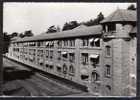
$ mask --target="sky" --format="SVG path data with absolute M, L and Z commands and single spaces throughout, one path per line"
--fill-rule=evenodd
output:
M 10 3 L 4 3 L 3 14 L 3 30 L 4 32 L 8 32 L 8 34 L 15 32 L 21 33 L 27 30 L 32 30 L 32 32 L 36 35 L 40 34 L 46 31 L 48 28 L 49 27 L 53 25 L 60 26 L 60 28 L 62 28 L 65 22 L 76 21 L 81 22 L 96 18 L 99 13 L 102 12 L 105 17 L 106 17 L 114 11 L 119 8 L 120 9 L 125 9 L 130 5 L 133 3 L 22 3 L 17 3 L 11 2 L 13 3 L 8 2 Z M 137 5 L 134 3 L 132 4 L 134 4 Z

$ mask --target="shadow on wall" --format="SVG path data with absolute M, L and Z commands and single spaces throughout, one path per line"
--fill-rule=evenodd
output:
M 29 78 L 30 78 L 30 76 L 34 75 L 34 72 L 32 71 L 23 70 L 15 69 L 14 66 L 12 67 L 4 67 L 4 68 L 3 72 L 4 70 L 3 74 L 3 78 L 4 82 L 16 80 L 23 80 Z

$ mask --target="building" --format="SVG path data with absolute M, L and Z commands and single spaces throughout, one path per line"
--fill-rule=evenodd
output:
M 94 95 L 109 96 L 132 96 L 136 95 L 136 55 L 137 57 L 136 50 L 137 39 L 136 35 L 137 31 L 136 18 L 136 11 L 118 9 L 102 21 L 100 25 L 92 26 L 89 27 L 82 25 L 74 29 L 50 34 L 44 34 L 36 36 L 23 38 L 12 41 L 11 46 L 10 44 L 8 56 L 10 58 L 31 66 L 52 74 L 77 83 L 83 85 L 87 87 L 89 92 L 93 93 Z

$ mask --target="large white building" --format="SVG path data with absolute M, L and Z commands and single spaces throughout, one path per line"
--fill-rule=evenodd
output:
M 12 41 L 11 46 L 10 44 L 8 56 L 9 57 L 20 62 L 31 66 L 65 79 L 70 80 L 86 87 L 88 91 L 96 95 L 107 96 L 132 96 L 136 95 L 136 63 L 137 59 L 136 58 L 137 54 L 136 51 L 137 39 L 136 35 L 137 31 L 136 18 L 136 11 L 130 10 L 126 10 L 118 9 L 102 21 L 100 25 L 92 26 L 88 27 L 82 25 L 74 29 L 50 34 L 43 34 L 38 36 L 28 37 L 23 38 Z

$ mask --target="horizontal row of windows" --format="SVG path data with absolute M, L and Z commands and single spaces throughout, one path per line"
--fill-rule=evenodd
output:
M 58 73 L 68 74 L 73 75 L 75 74 L 75 69 L 73 65 L 68 66 L 65 64 L 64 63 L 63 67 L 59 66 L 56 66 L 56 69 Z M 45 64 L 46 68 L 48 68 L 52 70 L 53 68 L 54 70 L 54 66 L 53 65 Z
M 32 46 L 41 47 L 46 47 L 50 48 L 54 47 L 55 42 L 58 48 L 59 47 L 75 47 L 75 39 L 69 39 L 71 40 L 63 39 L 65 40 L 61 40 L 47 41 L 42 41 L 32 42 L 18 43 L 13 43 L 13 46 L 26 46 L 24 47 L 29 46 L 34 47 Z M 82 41 L 81 42 L 81 46 L 85 46 L 88 47 L 86 46 L 96 47 L 100 47 L 100 38 L 85 38 L 81 39 Z
M 57 60 L 69 61 L 68 60 L 71 62 L 75 62 L 75 53 L 73 52 L 61 51 L 57 51 L 57 54 L 55 55 L 53 50 L 47 50 L 44 52 L 43 50 L 39 50 L 38 49 L 37 54 L 35 49 L 29 49 L 29 55 L 35 56 L 36 54 L 37 56 L 38 57 L 44 58 L 45 55 L 46 59 L 52 59 L 53 61 L 54 56 L 57 56 Z M 100 58 L 98 54 L 91 54 L 85 53 L 81 53 L 81 57 L 80 55 L 81 60 L 81 64 L 85 65 L 89 64 L 90 61 L 90 64 L 96 67 L 96 66 L 94 65 L 99 64 L 100 60 L 99 62 Z M 27 53 L 26 51 L 25 55 Z

